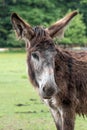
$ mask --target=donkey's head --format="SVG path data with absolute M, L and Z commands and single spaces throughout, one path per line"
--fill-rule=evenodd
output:
M 54 95 L 59 91 L 57 84 L 56 86 L 54 71 L 55 65 L 55 61 L 56 49 L 52 38 L 57 37 L 55 36 L 61 37 L 64 33 L 65 28 L 69 22 L 77 13 L 77 11 L 74 11 L 66 16 L 62 19 L 57 22 L 50 27 L 45 29 L 41 27 L 37 27 L 33 28 L 28 24 L 21 18 L 15 13 L 12 14 L 11 18 L 13 26 L 16 32 L 18 37 L 24 40 L 26 44 L 26 48 L 28 53 L 28 65 L 30 78 L 33 77 L 32 79 L 34 82 L 34 84 L 38 86 L 38 89 L 40 94 L 42 98 L 50 98 Z

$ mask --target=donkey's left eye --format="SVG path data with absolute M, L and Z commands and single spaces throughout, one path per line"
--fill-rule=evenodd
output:
M 39 56 L 37 52 L 34 52 L 31 54 L 33 58 L 39 61 Z

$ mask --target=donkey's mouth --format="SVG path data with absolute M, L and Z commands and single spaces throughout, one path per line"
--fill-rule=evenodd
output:
M 44 96 L 43 99 L 51 99 L 53 97 Z

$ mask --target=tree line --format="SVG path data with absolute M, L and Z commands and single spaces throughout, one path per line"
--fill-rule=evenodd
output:
M 57 40 L 57 43 L 67 45 L 65 44 L 72 45 L 77 45 L 86 46 L 87 44 L 87 0 L 77 0 L 73 1 L 69 0 L 0 0 L 0 47 L 20 47 L 24 46 L 24 43 L 16 40 L 12 27 L 10 19 L 11 13 L 14 12 L 18 13 L 19 15 L 33 26 L 41 25 L 42 26 L 43 24 L 43 27 L 47 27 L 58 20 L 59 19 L 63 17 L 68 13 L 74 10 L 78 10 L 79 14 L 74 18 L 67 29 L 64 37 L 63 40 Z

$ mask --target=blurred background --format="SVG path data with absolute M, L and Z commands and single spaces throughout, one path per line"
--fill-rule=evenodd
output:
M 66 32 L 63 40 L 58 42 L 60 44 L 74 46 L 87 46 L 87 0 L 77 0 L 73 1 L 69 0 L 0 0 L 0 47 L 24 47 L 24 43 L 16 40 L 12 27 L 10 19 L 11 13 L 14 12 L 18 13 L 19 15 L 33 26 L 37 25 L 41 25 L 45 27 L 46 27 L 57 21 L 59 19 L 63 17 L 68 13 L 71 11 L 76 10 L 80 11 L 79 12 L 79 15 L 74 18 Z
M 83 49 L 81 48 L 87 49 L 87 0 L 0 0 L 0 130 L 56 130 L 53 120 L 49 111 L 48 107 L 46 106 L 41 102 L 39 97 L 37 93 L 33 88 L 28 79 L 26 68 L 26 57 L 25 48 L 24 50 L 25 45 L 23 41 L 18 41 L 16 38 L 10 19 L 12 12 L 16 12 L 17 13 L 30 24 L 33 26 L 42 25 L 40 26 L 46 27 L 50 26 L 50 25 L 63 17 L 68 13 L 74 10 L 78 10 L 79 14 L 71 21 L 65 33 L 65 37 L 60 41 L 56 40 L 56 43 L 59 44 L 64 47 L 68 47 L 72 48 Z M 83 118 L 77 116 L 76 121 L 75 130 L 87 130 L 87 118 L 83 119 Z M 3 51 L 6 50 L 8 51 Z

